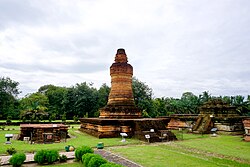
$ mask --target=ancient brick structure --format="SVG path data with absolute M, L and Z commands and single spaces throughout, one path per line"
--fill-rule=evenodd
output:
M 99 118 L 80 118 L 81 126 L 80 130 L 87 133 L 100 138 L 105 138 L 116 137 L 120 136 L 120 133 L 126 133 L 130 137 L 134 136 L 142 140 L 146 140 L 145 135 L 150 135 L 150 139 L 149 142 L 161 141 L 166 140 L 164 141 L 176 140 L 175 135 L 166 129 L 167 124 L 170 120 L 167 118 L 157 118 L 145 119 L 141 118 L 141 111 L 135 105 L 132 88 L 133 67 L 128 63 L 127 56 L 124 49 L 118 49 L 115 58 L 115 62 L 111 65 L 110 69 L 111 81 L 111 89 L 107 105 L 103 108 L 100 109 L 100 114 Z
M 193 131 L 197 133 L 210 133 L 211 128 L 215 127 L 216 128 L 217 128 L 219 133 L 232 134 L 242 134 L 243 132 L 243 127 L 242 120 L 243 116 L 240 116 L 236 111 L 236 107 L 230 105 L 224 102 L 220 99 L 216 99 L 206 102 L 203 106 L 199 107 L 200 113 L 196 122 L 194 126 L 193 127 Z
M 100 118 L 137 118 L 141 117 L 141 113 L 140 111 L 135 105 L 132 89 L 132 85 L 133 67 L 129 64 L 128 63 L 127 56 L 124 49 L 118 49 L 115 58 L 115 62 L 111 65 L 110 69 L 111 81 L 111 90 L 109 95 L 108 104 L 104 108 L 100 109 Z
M 250 142 L 250 118 L 245 118 L 243 121 L 244 126 L 245 130 L 244 140 L 248 142 Z
M 62 140 L 66 140 L 66 139 L 68 136 L 68 126 L 63 124 L 20 124 L 20 135 L 19 139 L 22 140 L 25 138 L 28 138 L 30 142 L 39 143 L 48 143 L 59 142 Z

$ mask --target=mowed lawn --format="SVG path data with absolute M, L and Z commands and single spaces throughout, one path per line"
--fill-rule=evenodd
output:
M 0 146 L 1 144 L 0 150 L 0 154 L 6 154 L 6 150 L 11 147 L 15 148 L 18 152 L 34 152 L 43 149 L 54 149 L 60 151 L 64 151 L 65 146 L 70 145 L 72 145 L 77 148 L 78 147 L 85 145 L 92 147 L 96 147 L 97 143 L 99 142 L 103 142 L 105 147 L 106 146 L 115 146 L 132 144 L 138 144 L 142 143 L 141 141 L 134 139 L 128 139 L 126 143 L 121 142 L 121 138 L 104 139 L 100 139 L 78 131 L 79 127 L 79 125 L 73 125 L 73 129 L 72 126 L 69 128 L 69 132 L 73 137 L 69 139 L 66 140 L 66 142 L 57 143 L 49 144 L 30 144 L 26 143 L 23 141 L 15 140 L 11 140 L 12 144 L 5 144 L 6 139 L 5 138 L 5 134 L 18 134 L 20 133 L 19 128 L 19 126 L 7 126 L 6 125 L 5 130 L 0 130 Z
M 172 166 L 176 167 L 180 166 L 202 166 L 206 167 L 219 166 L 250 166 L 250 143 L 244 142 L 240 136 L 226 136 L 224 135 L 216 137 L 211 137 L 207 135 L 202 136 L 185 134 L 187 140 L 180 141 L 175 142 L 151 144 L 141 145 L 135 146 L 117 147 L 113 147 L 109 150 L 129 159 L 143 166 L 148 167 L 159 167 Z
M 145 167 L 159 167 L 172 166 L 176 167 L 181 166 L 206 166 L 210 167 L 217 166 L 240 166 L 238 167 L 250 166 L 250 142 L 244 142 L 241 136 L 232 136 L 220 135 L 217 137 L 212 137 L 209 135 L 199 135 L 183 133 L 176 135 L 183 140 L 173 142 L 153 143 L 147 143 L 134 139 L 126 139 L 125 143 L 121 142 L 121 138 L 103 139 L 99 139 L 78 131 L 80 125 L 74 125 L 70 127 L 69 132 L 73 137 L 65 142 L 50 144 L 28 144 L 22 141 L 12 140 L 12 145 L 6 145 L 4 135 L 8 133 L 19 134 L 19 126 L 5 127 L 5 130 L 0 130 L 0 154 L 6 154 L 7 148 L 14 147 L 19 152 L 32 152 L 44 149 L 49 149 L 64 150 L 65 145 L 73 145 L 77 147 L 84 145 L 95 147 L 98 142 L 103 142 L 106 150 L 107 150 L 120 155 Z M 60 167 L 73 166 L 78 167 L 82 166 L 79 162 L 68 164 L 46 165 L 49 166 L 56 166 Z

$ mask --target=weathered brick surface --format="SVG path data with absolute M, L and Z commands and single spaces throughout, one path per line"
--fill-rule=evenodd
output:
M 124 49 L 118 49 L 117 53 L 115 57 L 115 62 L 111 65 L 110 69 L 111 81 L 111 90 L 109 95 L 108 104 L 104 108 L 100 109 L 100 118 L 140 118 L 141 116 L 141 112 L 135 105 L 132 88 L 132 84 L 133 68 L 130 64 L 128 64 L 127 56 Z

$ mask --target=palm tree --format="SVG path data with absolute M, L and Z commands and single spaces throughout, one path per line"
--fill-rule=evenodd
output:
M 40 116 L 46 116 L 48 115 L 47 111 L 46 113 L 47 107 L 40 105 L 39 106 L 39 102 L 35 101 L 37 102 L 32 102 L 32 105 L 21 111 L 21 117 L 23 118 L 27 118 L 31 120 L 35 120 L 40 121 L 38 120 L 42 117 Z

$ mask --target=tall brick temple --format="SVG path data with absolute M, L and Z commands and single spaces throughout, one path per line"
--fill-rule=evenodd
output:
M 107 105 L 104 108 L 100 109 L 100 118 L 139 118 L 141 117 L 141 113 L 140 111 L 135 105 L 132 88 L 132 84 L 133 68 L 130 64 L 128 64 L 127 56 L 124 49 L 118 49 L 115 58 L 115 62 L 111 65 L 110 69 L 111 83 L 111 89 Z
M 133 68 L 128 62 L 127 56 L 124 49 L 118 49 L 115 58 L 115 62 L 111 65 L 110 69 L 111 83 L 111 90 L 109 96 L 107 105 L 99 110 L 100 114 L 99 118 L 80 118 L 81 124 L 80 130 L 87 133 L 100 138 L 105 138 L 118 137 L 122 133 L 126 133 L 130 137 L 135 137 L 142 140 L 147 140 L 144 135 L 150 135 L 150 142 L 167 140 L 167 141 L 176 139 L 175 135 L 166 129 L 168 123 L 170 119 L 164 118 L 141 118 L 141 113 L 140 109 L 135 106 L 132 88 L 132 84 Z

